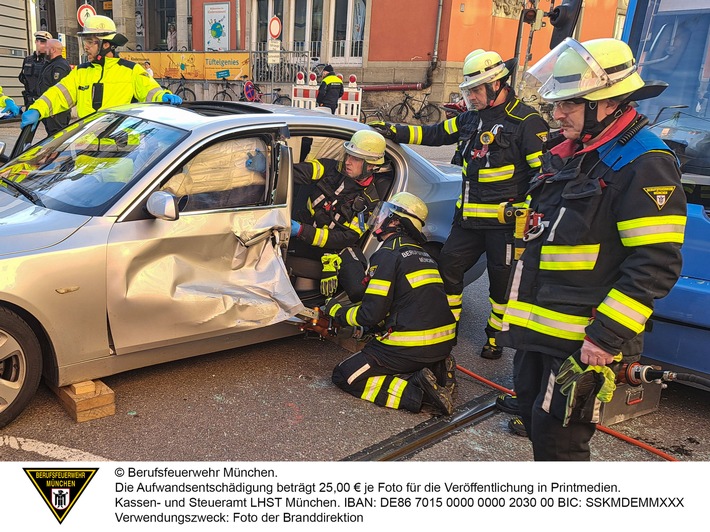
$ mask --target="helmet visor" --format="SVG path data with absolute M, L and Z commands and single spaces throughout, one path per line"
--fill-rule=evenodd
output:
M 608 86 L 612 83 L 607 73 L 584 47 L 574 39 L 566 38 L 528 70 L 524 77 L 524 90 L 537 90 L 541 97 L 548 101 L 557 101 L 576 98 Z

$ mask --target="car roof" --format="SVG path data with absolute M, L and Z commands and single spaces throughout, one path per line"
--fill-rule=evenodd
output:
M 179 106 L 154 103 L 130 104 L 111 108 L 104 111 L 129 115 L 189 130 L 210 129 L 214 127 L 233 127 L 243 125 L 253 126 L 255 122 L 267 124 L 271 123 L 276 124 L 281 123 L 326 126 L 336 129 L 354 130 L 368 127 L 363 124 L 326 113 L 301 108 L 277 105 L 240 102 L 200 101 L 196 102 L 184 102 Z

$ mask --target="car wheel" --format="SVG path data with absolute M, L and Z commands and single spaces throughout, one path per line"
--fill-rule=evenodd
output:
M 38 388 L 42 372 L 42 359 L 40 345 L 36 335 L 28 324 L 14 312 L 4 308 L 0 308 L 0 428 L 5 426 L 19 415 L 29 403 Z

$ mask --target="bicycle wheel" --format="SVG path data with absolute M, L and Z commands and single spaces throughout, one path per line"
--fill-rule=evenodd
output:
M 423 107 L 420 113 L 420 122 L 424 125 L 429 125 L 439 123 L 441 118 L 441 110 L 435 105 L 429 103 Z
M 190 89 L 185 87 L 182 87 L 177 90 L 176 95 L 180 97 L 185 101 L 196 101 L 196 96 L 194 92 Z
M 400 103 L 394 106 L 393 106 L 389 113 L 390 121 L 397 123 L 405 123 L 409 111 L 407 105 Z
M 217 101 L 232 101 L 233 99 L 231 95 L 226 91 L 219 91 L 212 100 Z
M 281 95 L 281 96 L 277 97 L 273 103 L 277 105 L 291 106 L 292 105 L 292 101 L 290 97 L 289 96 Z

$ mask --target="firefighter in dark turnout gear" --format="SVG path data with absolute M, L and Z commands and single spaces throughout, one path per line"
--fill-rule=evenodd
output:
M 324 295 L 332 296 L 337 288 L 341 259 L 336 253 L 356 244 L 368 229 L 367 223 L 380 198 L 377 191 L 374 174 L 384 162 L 386 141 L 380 134 L 369 130 L 355 132 L 350 141 L 344 142 L 345 154 L 343 161 L 332 159 L 315 159 L 294 165 L 294 181 L 303 185 L 313 184 L 305 209 L 295 214 L 291 224 L 291 240 L 289 244 L 289 254 L 321 260 L 323 264 L 321 291 Z M 360 280 L 349 277 L 341 282 L 349 295 L 361 291 Z
M 316 104 L 320 107 L 326 107 L 331 109 L 332 114 L 336 113 L 338 101 L 344 94 L 344 88 L 342 80 L 334 74 L 333 66 L 327 64 L 323 70 L 323 78 L 319 87 L 316 99 Z
M 50 39 L 47 43 L 47 55 L 49 59 L 41 74 L 39 82 L 39 92 L 42 94 L 51 87 L 59 82 L 71 72 L 71 67 L 69 63 L 62 55 L 63 45 L 58 39 Z M 46 118 L 43 122 L 48 135 L 51 135 L 62 129 L 68 125 L 71 117 L 71 112 L 68 110 Z
M 460 86 L 469 111 L 433 126 L 409 126 L 380 123 L 370 124 L 398 142 L 438 146 L 457 143 L 464 132 L 471 137 L 463 152 L 462 193 L 458 201 L 451 232 L 440 254 L 439 267 L 455 318 L 459 321 L 462 307 L 465 272 L 476 263 L 482 254 L 486 252 L 489 283 L 489 297 L 492 308 L 485 330 L 488 340 L 481 352 L 482 358 L 499 359 L 503 351 L 495 344 L 495 333 L 499 331 L 506 301 L 505 295 L 512 262 L 512 225 L 499 223 L 496 212 L 501 201 L 523 205 L 528 182 L 539 168 L 542 145 L 548 134 L 548 126 L 539 114 L 516 98 L 512 88 L 506 84 L 513 62 L 504 63 L 496 52 L 477 50 L 469 54 L 463 70 L 464 81 Z
M 50 32 L 44 31 L 38 31 L 34 34 L 36 50 L 24 59 L 21 71 L 18 78 L 24 87 L 22 94 L 24 101 L 25 110 L 37 99 L 42 92 L 39 88 L 39 82 L 42 71 L 48 60 L 46 53 L 47 41 L 53 38 Z
M 127 41 L 126 37 L 117 33 L 115 24 L 110 18 L 96 14 L 88 19 L 80 36 L 89 61 L 72 70 L 69 74 L 39 97 L 22 116 L 21 127 L 38 122 L 39 120 L 76 107 L 78 117 L 82 118 L 103 108 L 134 102 L 164 102 L 177 105 L 182 103 L 182 99 L 164 89 L 138 64 L 116 57 L 116 47 L 124 45 Z
M 381 406 L 419 412 L 423 404 L 431 404 L 445 414 L 452 414 L 455 383 L 455 363 L 450 354 L 455 337 L 456 323 L 449 309 L 445 291 L 435 262 L 421 246 L 426 240 L 421 231 L 428 213 L 425 203 L 409 192 L 400 192 L 384 203 L 374 224 L 375 234 L 383 243 L 371 258 L 365 293 L 361 302 L 345 306 L 329 299 L 325 311 L 343 325 L 360 326 L 379 332 L 359 351 L 335 367 L 332 377 L 333 383 L 350 394 Z
M 647 122 L 629 103 L 658 95 L 666 86 L 645 84 L 637 72 L 633 54 L 624 42 L 608 38 L 581 43 L 567 38 L 529 71 L 542 85 L 538 91 L 545 100 L 555 102 L 554 117 L 561 125 L 561 136 L 547 144 L 540 174 L 531 181 L 528 237 L 512 278 L 499 344 L 517 348 L 514 363 L 514 380 L 521 417 L 533 446 L 535 460 L 590 460 L 589 443 L 595 431 L 601 402 L 610 401 L 615 388 L 614 363 L 639 359 L 645 323 L 653 311 L 654 300 L 666 296 L 680 274 L 686 210 L 678 163 L 670 149 L 644 126 Z

